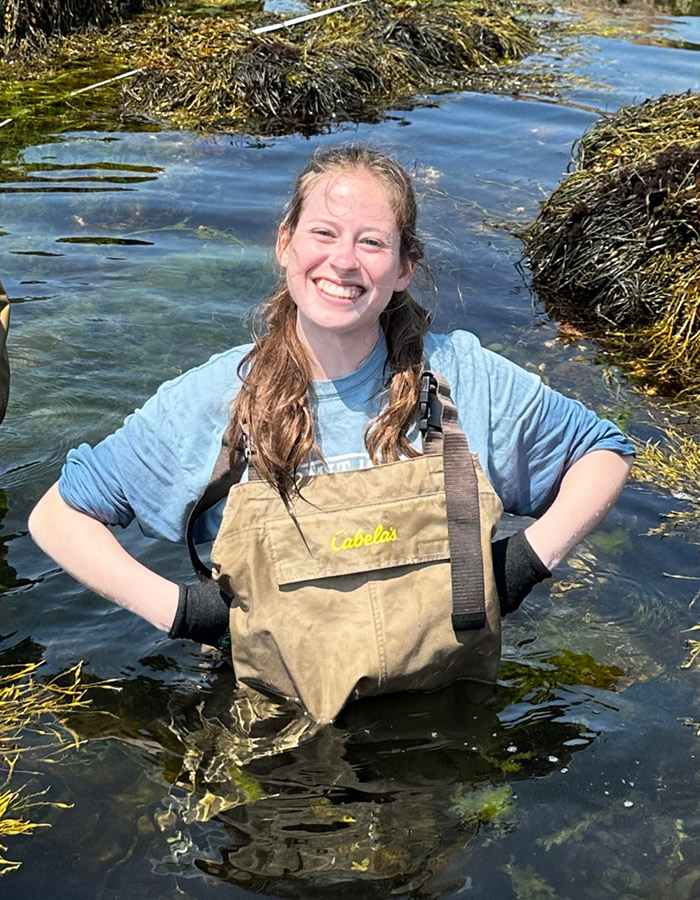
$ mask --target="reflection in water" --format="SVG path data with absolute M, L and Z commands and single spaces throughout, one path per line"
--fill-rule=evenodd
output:
M 462 887 L 451 878 L 441 887 L 441 875 L 456 854 L 479 830 L 496 835 L 515 829 L 518 819 L 514 783 L 566 767 L 575 751 L 587 746 L 595 736 L 585 725 L 556 722 L 563 709 L 550 690 L 540 714 L 503 725 L 497 703 L 476 705 L 468 701 L 468 686 L 456 684 L 433 694 L 398 694 L 363 700 L 346 708 L 334 726 L 316 726 L 289 706 L 279 706 L 253 692 L 236 690 L 232 674 L 218 674 L 210 696 L 196 704 L 192 697 L 172 696 L 173 730 L 186 749 L 182 767 L 167 801 L 155 816 L 169 847 L 153 864 L 158 873 L 193 875 L 193 868 L 249 891 L 282 898 L 347 897 L 378 898 L 419 892 L 422 897 L 442 897 Z M 221 701 L 235 691 L 231 708 Z M 571 659 L 564 680 L 570 679 Z
M 7 562 L 7 544 L 15 535 L 0 536 L 0 594 L 5 591 L 32 583 L 27 579 L 18 577 L 16 570 Z M 2 530 L 2 523 L 7 511 L 7 496 L 4 490 L 0 487 L 0 533 Z

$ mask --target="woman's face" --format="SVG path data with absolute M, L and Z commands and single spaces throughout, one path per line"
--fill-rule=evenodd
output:
M 386 188 L 380 180 L 362 170 L 326 175 L 311 187 L 304 199 L 297 227 L 291 235 L 281 228 L 277 244 L 277 257 L 286 274 L 288 288 L 297 308 L 297 327 L 301 338 L 311 349 L 332 332 L 346 342 L 359 341 L 371 350 L 379 335 L 379 318 L 395 291 L 403 291 L 410 284 L 414 265 L 400 256 L 400 237 Z

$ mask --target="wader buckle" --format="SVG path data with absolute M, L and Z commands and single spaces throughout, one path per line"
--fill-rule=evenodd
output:
M 438 382 L 434 375 L 430 372 L 424 372 L 421 379 L 421 386 L 419 404 L 419 431 L 424 434 L 430 428 L 442 432 L 442 404 L 437 395 Z

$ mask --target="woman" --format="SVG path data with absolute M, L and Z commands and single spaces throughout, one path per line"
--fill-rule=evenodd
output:
M 308 483 L 343 486 L 342 479 L 323 483 L 320 478 L 418 458 L 429 443 L 418 427 L 423 370 L 439 374 L 449 386 L 440 394 L 450 408 L 450 391 L 463 431 L 505 510 L 516 514 L 539 516 L 525 531 L 493 545 L 493 565 L 502 613 L 512 610 L 608 512 L 624 484 L 631 462 L 632 446 L 612 424 L 544 386 L 538 378 L 482 348 L 470 333 L 431 334 L 427 313 L 407 292 L 423 251 L 416 232 L 416 202 L 408 175 L 389 157 L 360 147 L 316 152 L 301 175 L 278 234 L 276 255 L 285 276 L 264 306 L 265 330 L 252 345 L 234 348 L 165 385 L 115 433 L 93 449 L 84 444 L 69 453 L 61 478 L 43 497 L 29 519 L 34 540 L 67 571 L 97 593 L 133 611 L 172 636 L 213 640 L 225 630 L 231 608 L 247 614 L 246 590 L 220 566 L 217 570 L 225 594 L 214 585 L 178 585 L 143 566 L 123 550 L 107 526 L 138 521 L 144 533 L 174 541 L 183 541 L 188 514 L 205 487 L 226 431 L 234 448 L 245 442 L 253 453 L 255 484 L 230 491 L 242 501 L 237 514 L 248 515 L 245 499 L 260 491 L 281 504 L 295 528 L 283 539 L 283 557 L 310 505 L 304 502 Z M 373 531 L 337 528 L 333 550 L 372 540 Z M 197 538 L 212 539 L 219 529 L 221 508 L 214 508 L 198 521 Z M 251 645 L 270 629 L 262 628 L 233 649 L 236 671 Z M 377 521 L 377 542 L 392 543 L 389 521 Z M 281 581 L 276 610 L 290 602 L 293 591 Z M 324 681 L 327 661 L 314 669 L 316 680 Z M 245 551 L 259 568 L 257 544 Z M 339 554 L 347 574 L 353 553 Z M 483 564 L 486 582 L 492 581 L 491 560 Z M 247 681 L 265 686 L 265 671 Z M 488 628 L 499 638 L 499 626 L 489 618 Z M 309 624 L 291 622 L 288 630 L 309 628 Z M 334 606 L 321 616 L 332 619 L 337 611 Z M 262 520 L 252 516 L 253 531 Z

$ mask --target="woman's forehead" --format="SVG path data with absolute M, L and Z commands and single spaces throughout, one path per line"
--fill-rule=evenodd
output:
M 302 216 L 325 215 L 342 218 L 358 216 L 381 221 L 384 226 L 396 227 L 396 218 L 392 201 L 392 193 L 382 179 L 367 171 L 351 169 L 325 173 L 309 185 L 305 193 L 302 211 Z

